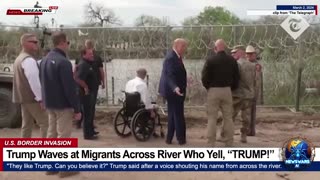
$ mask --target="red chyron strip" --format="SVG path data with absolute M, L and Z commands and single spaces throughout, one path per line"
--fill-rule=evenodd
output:
M 316 5 L 315 10 L 317 16 L 318 14 L 318 6 L 316 4 L 315 7 Z
M 3 142 L 1 138 L 0 141 L 0 171 L 3 171 L 3 150 L 4 140 Z
M 3 148 L 7 147 L 18 148 L 29 148 L 36 147 L 41 148 L 45 147 L 52 148 L 65 148 L 78 147 L 78 139 L 76 138 L 0 138 L 0 171 L 3 171 Z
M 58 9 L 58 6 L 49 6 L 49 9 L 55 10 Z
M 40 12 L 22 12 L 21 10 L 13 9 L 8 9 L 7 11 L 7 15 L 41 15 L 44 13 Z
M 25 148 L 30 148 L 35 147 L 42 148 L 44 147 L 53 148 L 64 147 L 62 148 L 74 147 L 78 147 L 78 139 L 76 138 L 0 138 L 0 147 L 5 147 L 20 148 L 24 147 Z

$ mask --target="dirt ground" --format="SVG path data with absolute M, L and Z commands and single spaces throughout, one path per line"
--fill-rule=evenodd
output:
M 235 147 L 281 147 L 285 141 L 294 136 L 302 136 L 308 138 L 316 146 L 320 146 L 319 130 L 320 132 L 320 113 L 309 114 L 303 113 L 295 113 L 285 109 L 258 108 L 257 119 L 256 136 L 252 137 L 248 137 L 248 144 L 243 144 L 239 142 L 239 122 L 236 126 L 235 139 Z M 202 179 L 233 180 L 264 180 L 282 179 L 289 180 L 302 180 L 300 179 L 317 180 L 320 178 L 320 173 L 298 172 L 230 172 L 124 172 L 81 172 L 80 174 L 64 179 L 73 179 L 82 180 L 86 179 L 99 180 L 106 180 L 110 179 L 115 180 L 124 180 L 128 179 L 147 180 L 177 179 L 190 180 Z M 82 147 L 179 147 L 175 140 L 171 146 L 164 143 L 164 139 L 160 138 L 153 138 L 146 142 L 138 142 L 132 136 L 127 138 L 121 138 L 116 135 L 112 127 L 112 120 L 115 115 L 115 110 L 106 110 L 99 107 L 96 117 L 96 123 L 100 132 L 99 139 L 94 141 L 83 140 L 82 135 L 82 131 L 78 129 L 74 129 L 73 136 L 79 138 L 79 146 Z M 206 120 L 206 112 L 201 109 L 190 108 L 186 110 L 187 124 L 187 143 L 184 147 L 206 147 Z M 23 180 L 44 179 L 49 180 L 58 179 L 58 176 L 47 176 L 42 172 L 0 172 L 0 180 Z M 20 133 L 20 129 L 0 129 L 0 137 L 19 137 Z M 34 136 L 39 136 L 39 131 L 35 127 Z M 223 147 L 223 144 L 216 145 Z M 165 122 L 165 117 L 162 121 Z

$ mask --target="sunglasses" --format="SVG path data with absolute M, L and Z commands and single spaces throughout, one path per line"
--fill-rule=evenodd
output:
M 28 41 L 28 42 L 36 44 L 39 42 L 37 41 Z

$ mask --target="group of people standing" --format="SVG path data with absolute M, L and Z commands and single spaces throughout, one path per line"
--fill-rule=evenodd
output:
M 16 59 L 13 66 L 14 70 L 13 85 L 13 102 L 21 105 L 22 119 L 21 136 L 24 138 L 31 138 L 34 121 L 39 125 L 41 138 L 67 138 L 71 137 L 73 120 L 76 120 L 79 128 L 83 118 L 83 132 L 84 138 L 89 140 L 96 139 L 99 132 L 95 131 L 93 122 L 95 113 L 95 107 L 99 86 L 105 87 L 104 82 L 105 77 L 101 58 L 95 53 L 92 40 L 87 40 L 84 47 L 81 51 L 81 57 L 74 69 L 67 55 L 68 48 L 70 43 L 65 33 L 61 32 L 56 32 L 51 35 L 54 48 L 46 53 L 44 57 L 37 62 L 35 58 L 38 51 L 38 38 L 33 34 L 29 33 L 21 35 L 20 43 L 22 47 L 22 51 Z M 73 173 L 71 172 L 60 172 L 60 177 L 64 177 Z M 47 172 L 48 175 L 58 173 L 56 172 Z
M 35 35 L 29 33 L 22 35 L 20 41 L 22 48 L 21 52 L 14 62 L 13 97 L 13 102 L 21 104 L 22 116 L 22 137 L 29 138 L 32 136 L 32 131 L 34 120 L 40 126 L 41 137 L 56 138 L 66 138 L 71 137 L 71 133 L 73 120 L 77 120 L 76 123 L 79 128 L 83 122 L 83 129 L 84 139 L 96 139 L 99 132 L 95 131 L 93 122 L 95 114 L 95 106 L 100 84 L 104 88 L 105 79 L 102 60 L 94 51 L 94 43 L 90 40 L 86 40 L 83 48 L 80 52 L 81 56 L 76 63 L 74 69 L 66 54 L 70 44 L 65 33 L 61 32 L 52 33 L 52 42 L 54 47 L 51 51 L 46 50 L 43 58 L 39 61 L 34 60 L 38 50 L 38 40 Z
M 230 56 L 226 51 L 226 45 L 223 39 L 218 39 L 215 43 L 214 51 L 215 55 L 209 57 L 205 63 L 202 72 L 202 85 L 207 89 L 207 105 L 208 125 L 207 136 L 209 145 L 214 147 L 216 142 L 218 111 L 222 111 L 223 124 L 220 141 L 223 141 L 227 147 L 233 146 L 234 138 L 234 122 L 237 115 L 241 110 L 242 125 L 241 132 L 241 142 L 246 143 L 248 134 L 250 136 L 255 135 L 254 126 L 254 119 L 252 111 L 255 111 L 255 104 L 260 90 L 261 66 L 258 62 L 255 49 L 250 45 L 246 48 L 240 45 L 233 48 Z M 168 111 L 168 128 L 166 140 L 166 144 L 171 144 L 175 131 L 178 143 L 182 145 L 186 143 L 186 127 L 184 113 L 184 102 L 186 95 L 187 80 L 186 71 L 182 58 L 187 48 L 187 41 L 184 39 L 175 39 L 172 50 L 168 52 L 164 62 L 160 81 L 159 90 L 160 95 L 166 99 Z
M 80 52 L 81 56 L 74 69 L 66 54 L 70 43 L 65 33 L 61 32 L 52 33 L 52 42 L 54 47 L 38 64 L 34 58 L 38 50 L 38 40 L 34 34 L 24 34 L 21 38 L 22 51 L 14 63 L 13 102 L 21 104 L 22 112 L 22 137 L 31 137 L 34 119 L 40 127 L 41 136 L 52 138 L 67 138 L 71 136 L 72 120 L 78 120 L 77 124 L 80 128 L 83 118 L 83 131 L 84 139 L 92 140 L 97 138 L 97 132 L 94 125 L 95 107 L 99 86 L 105 89 L 105 76 L 101 57 L 96 54 L 93 41 L 87 39 Z M 257 61 L 255 49 L 251 46 L 237 46 L 232 49 L 231 55 L 227 54 L 225 41 L 220 39 L 215 42 L 215 54 L 207 59 L 202 70 L 202 84 L 207 90 L 208 136 L 208 142 L 215 147 L 218 113 L 220 109 L 223 117 L 223 127 L 221 131 L 221 140 L 228 146 L 233 146 L 234 120 L 240 110 L 242 119 L 241 142 L 247 142 L 247 135 L 255 135 L 250 126 L 252 115 L 252 110 L 258 96 L 259 87 L 257 82 L 260 76 L 261 66 Z M 166 99 L 168 108 L 168 127 L 166 139 L 166 144 L 172 144 L 174 132 L 180 145 L 186 144 L 186 127 L 184 113 L 184 101 L 186 96 L 187 80 L 187 73 L 183 61 L 183 57 L 188 45 L 187 40 L 179 38 L 174 41 L 172 50 L 168 52 L 163 63 L 158 93 Z M 149 94 L 143 81 L 147 73 L 145 68 L 137 70 L 137 77 L 126 85 L 126 91 L 141 91 L 142 100 L 153 116 L 153 107 L 148 99 Z

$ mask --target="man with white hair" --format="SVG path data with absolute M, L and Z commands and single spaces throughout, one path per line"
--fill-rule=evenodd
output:
M 176 133 L 176 137 L 179 144 L 182 145 L 186 144 L 186 127 L 184 113 L 184 103 L 186 95 L 187 78 L 186 77 L 186 70 L 184 66 L 182 58 L 187 48 L 187 40 L 179 38 L 174 41 L 173 46 L 171 51 L 169 51 L 164 61 L 160 81 L 159 87 L 159 91 L 160 95 L 166 99 L 168 108 L 168 128 L 166 140 L 166 144 L 171 144 L 175 131 Z
M 48 123 L 48 117 L 47 113 L 43 110 L 41 87 L 39 75 L 39 71 L 37 62 L 34 58 L 38 49 L 38 41 L 35 35 L 27 33 L 21 36 L 20 42 L 22 47 L 22 51 L 16 59 L 13 66 L 14 70 L 13 87 L 13 102 L 16 103 L 21 104 L 22 118 L 21 136 L 24 138 L 31 138 L 34 119 L 40 127 L 40 133 L 42 138 L 47 137 Z

